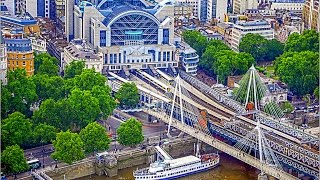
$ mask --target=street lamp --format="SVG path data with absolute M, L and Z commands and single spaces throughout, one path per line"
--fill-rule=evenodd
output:
M 41 140 L 42 146 L 42 167 L 44 168 L 45 167 L 44 162 L 44 142 L 45 141 Z
M 57 159 L 55 159 L 55 168 L 57 168 L 58 167 L 57 163 Z

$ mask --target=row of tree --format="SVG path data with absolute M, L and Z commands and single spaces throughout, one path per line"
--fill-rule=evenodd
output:
M 78 133 L 74 133 L 69 130 L 60 132 L 56 134 L 54 127 L 48 126 L 44 124 L 37 126 L 34 131 L 36 137 L 41 138 L 41 140 L 45 140 L 50 141 L 56 136 L 55 140 L 53 140 L 53 144 L 55 151 L 51 156 L 56 160 L 71 164 L 76 161 L 82 160 L 85 156 L 93 153 L 98 152 L 105 151 L 109 149 L 111 140 L 106 131 L 104 127 L 95 122 L 90 123 Z M 4 167 L 6 173 L 11 173 L 16 174 L 25 171 L 29 169 L 23 150 L 16 144 L 15 145 L 7 146 L 1 154 L 2 164 Z M 142 132 L 142 124 L 134 118 L 130 118 L 130 119 L 120 125 L 119 129 L 117 130 L 118 136 L 118 142 L 123 145 L 132 146 L 136 145 L 142 142 L 144 138 Z M 9 116 L 11 118 L 20 118 L 24 116 L 20 113 L 16 113 Z
M 289 36 L 286 42 L 285 47 L 285 53 L 276 59 L 275 63 L 275 73 L 279 76 L 281 81 L 285 82 L 290 90 L 296 95 L 301 96 L 308 94 L 314 94 L 318 97 L 317 89 L 316 89 L 319 85 L 319 38 L 320 34 L 313 30 L 305 30 L 301 35 L 294 33 Z
M 216 40 L 207 40 L 200 32 L 196 31 L 183 31 L 183 38 L 189 45 L 195 49 L 200 57 L 200 64 L 199 62 L 200 67 L 210 74 L 214 74 L 218 75 L 219 82 L 225 83 L 228 76 L 233 75 L 237 75 L 245 73 L 250 66 L 255 63 L 254 58 L 248 53 L 243 52 L 239 53 L 236 53 L 230 49 L 227 45 L 222 42 L 224 41 Z

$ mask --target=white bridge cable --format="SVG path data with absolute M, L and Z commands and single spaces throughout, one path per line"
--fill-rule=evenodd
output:
M 234 147 L 240 150 L 249 154 L 251 154 L 253 149 L 255 156 L 257 151 L 258 152 L 260 157 L 260 161 L 270 166 L 274 166 L 280 169 L 282 169 L 282 167 L 277 157 L 274 153 L 264 134 L 263 130 L 258 126 L 257 126 L 244 137 L 234 145 Z M 259 140 L 261 141 L 259 144 Z

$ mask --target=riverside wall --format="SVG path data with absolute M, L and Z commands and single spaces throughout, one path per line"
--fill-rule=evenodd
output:
M 45 173 L 53 179 L 67 179 L 69 180 L 92 175 L 97 174 L 103 176 L 116 176 L 119 170 L 127 168 L 150 163 L 156 161 L 156 151 L 154 147 L 150 146 L 145 149 L 135 149 L 126 151 L 122 151 L 115 154 L 111 153 L 111 155 L 109 159 L 102 162 L 98 162 L 94 157 L 84 160 L 78 162 L 71 165 L 66 166 L 57 168 L 51 167 L 50 169 L 46 169 Z M 196 139 L 189 137 L 185 137 L 187 138 L 175 139 L 171 140 L 169 144 L 162 145 L 162 148 L 166 150 L 172 157 L 179 157 L 192 154 L 194 153 L 194 148 L 197 141 Z M 207 152 L 212 152 L 213 148 L 202 143 L 201 150 Z

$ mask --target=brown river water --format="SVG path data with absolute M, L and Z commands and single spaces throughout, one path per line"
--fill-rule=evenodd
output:
M 224 153 L 220 153 L 220 165 L 215 168 L 208 171 L 180 178 L 180 180 L 256 180 L 259 173 L 260 172 L 256 169 L 230 156 Z M 134 180 L 133 175 L 133 171 L 137 169 L 138 167 L 132 167 L 134 168 L 129 168 L 122 170 L 118 171 L 118 176 L 110 178 L 105 176 L 100 176 L 94 175 L 81 178 L 77 179 L 80 180 L 90 180 L 88 179 L 97 180 Z M 140 167 L 139 168 L 147 166 L 147 165 L 143 166 L 138 166 Z

